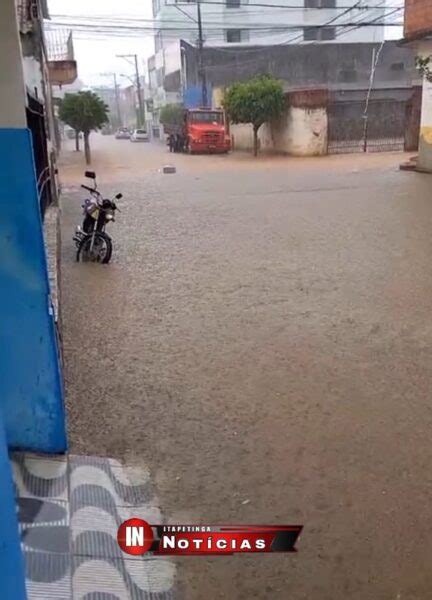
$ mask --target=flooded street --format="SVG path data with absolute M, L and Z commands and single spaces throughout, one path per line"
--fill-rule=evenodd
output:
M 81 218 L 83 157 L 66 145 L 62 170 L 62 311 L 70 443 L 73 452 L 109 456 L 149 465 L 167 522 L 234 524 L 305 524 L 296 555 L 181 558 L 178 562 L 179 587 L 185 600 L 288 598 L 294 600 L 422 600 L 430 597 L 432 545 L 430 534 L 432 390 L 432 200 L 430 176 L 397 171 L 403 155 L 346 156 L 311 159 L 170 155 L 162 145 L 137 144 L 94 135 L 94 162 L 100 189 L 111 195 L 121 190 L 120 213 L 109 231 L 114 241 L 113 262 L 107 266 L 76 264 L 72 233 Z M 178 173 L 164 176 L 158 169 L 172 161 Z

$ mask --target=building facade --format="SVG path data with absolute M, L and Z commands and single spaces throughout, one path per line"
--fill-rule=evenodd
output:
M 204 50 L 218 49 L 221 57 L 223 53 L 233 61 L 243 62 L 251 64 L 273 47 L 278 50 L 291 45 L 300 46 L 331 44 L 381 43 L 384 38 L 384 24 L 387 14 L 385 1 L 379 2 L 376 8 L 371 8 L 369 3 L 352 0 L 282 0 L 276 4 L 271 0 L 250 3 L 243 0 L 225 0 L 221 2 L 207 2 L 203 0 L 200 4 Z M 166 0 L 153 0 L 153 11 L 156 22 L 155 55 L 148 60 L 150 92 L 154 107 L 153 118 L 157 123 L 160 107 L 167 103 L 183 101 L 186 85 L 183 76 L 187 68 L 182 50 L 181 40 L 194 47 L 199 48 L 198 31 L 198 6 L 196 2 L 173 2 Z M 248 59 L 244 59 L 244 52 L 252 51 Z M 206 78 L 211 79 L 211 71 Z M 261 54 L 260 47 L 266 50 Z
M 258 3 L 241 0 L 226 0 L 219 2 L 207 2 L 203 0 L 200 4 L 204 44 L 208 46 L 255 45 L 283 44 L 315 41 L 324 42 L 337 40 L 343 42 L 380 42 L 384 37 L 384 28 L 373 23 L 383 23 L 386 15 L 386 2 L 375 3 L 377 8 L 371 8 L 370 3 L 353 0 L 281 0 L 276 3 L 272 0 L 262 0 Z M 183 39 L 195 45 L 198 38 L 197 23 L 198 19 L 197 2 L 191 1 L 153 0 L 153 15 L 156 21 L 155 53 L 177 39 Z
M 22 26 L 21 15 L 13 0 L 2 0 L 0 11 L 0 181 L 3 192 L 1 202 L 0 245 L 2 249 L 0 263 L 0 281 L 3 343 L 0 348 L 0 362 L 2 369 L 0 380 L 0 411 L 4 421 L 7 441 L 10 446 L 50 452 L 64 451 L 66 447 L 65 419 L 63 401 L 63 390 L 53 308 L 48 278 L 41 217 L 43 197 L 43 182 L 49 178 L 49 165 L 39 172 L 40 159 L 38 141 L 47 135 L 46 110 L 46 98 L 35 98 L 36 92 L 31 96 L 24 66 L 27 55 L 22 40 Z M 39 30 L 43 15 L 40 4 L 28 1 L 26 5 L 26 18 L 33 20 L 34 31 Z
M 405 43 L 411 47 L 418 57 L 417 61 L 423 80 L 419 148 L 417 166 L 418 170 L 432 172 L 432 2 L 428 0 L 405 0 L 404 37 Z

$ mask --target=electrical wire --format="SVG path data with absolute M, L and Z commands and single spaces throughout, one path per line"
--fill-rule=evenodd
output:
M 62 23 L 51 23 L 55 27 L 59 26 L 79 30 L 102 33 L 115 31 L 118 32 L 138 32 L 147 31 L 156 33 L 160 31 L 165 32 L 195 32 L 197 28 L 191 27 L 141 27 L 113 26 L 108 25 L 104 26 L 86 25 L 74 23 Z M 313 25 L 305 25 L 304 23 L 285 25 L 274 25 L 266 24 L 262 25 L 242 26 L 240 28 L 245 31 L 283 31 L 293 29 L 302 29 L 309 26 L 319 29 L 325 28 L 336 20 L 335 18 L 324 23 Z M 355 27 L 359 26 L 363 27 L 380 26 L 399 26 L 399 22 L 394 23 L 380 22 L 373 21 L 361 22 L 352 21 L 340 24 L 336 24 L 337 27 Z M 215 24 L 213 27 L 205 27 L 204 30 L 210 32 L 220 32 L 221 26 Z M 401 9 L 395 9 L 390 13 L 378 17 L 383 18 Z M 228 24 L 224 23 L 225 29 Z

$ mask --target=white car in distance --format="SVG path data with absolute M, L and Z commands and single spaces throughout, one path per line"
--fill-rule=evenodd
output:
M 144 129 L 135 129 L 132 134 L 130 138 L 131 143 L 132 142 L 147 142 L 149 141 L 149 137 L 148 132 Z

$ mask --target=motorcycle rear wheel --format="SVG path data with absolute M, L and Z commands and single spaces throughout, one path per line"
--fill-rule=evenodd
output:
M 91 248 L 93 234 L 86 235 L 79 244 L 76 256 L 77 262 L 94 262 L 102 264 L 108 264 L 112 255 L 112 242 L 110 237 L 104 233 L 100 232 L 95 232 L 94 237 L 93 248 Z

